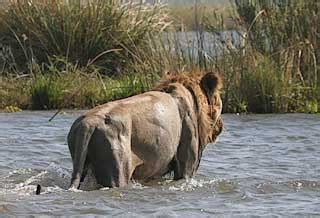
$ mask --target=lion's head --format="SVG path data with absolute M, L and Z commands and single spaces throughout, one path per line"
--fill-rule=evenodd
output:
M 206 96 L 208 101 L 209 113 L 209 119 L 211 119 L 211 127 L 210 129 L 211 133 L 211 137 L 208 142 L 215 142 L 218 135 L 220 135 L 223 129 L 223 123 L 221 118 L 222 108 L 222 101 L 220 93 L 220 91 L 222 87 L 222 80 L 218 73 L 216 73 L 210 72 L 203 76 L 200 81 L 200 86 L 203 92 Z M 204 128 L 208 128 L 204 124 Z M 205 117 L 205 115 L 202 116 Z
M 163 91 L 168 92 L 168 87 L 172 87 L 172 83 L 178 83 L 183 85 L 193 96 L 197 111 L 198 121 L 199 142 L 201 146 L 201 151 L 203 151 L 205 147 L 208 143 L 213 143 L 216 139 L 223 129 L 223 123 L 221 118 L 222 106 L 222 102 L 220 94 L 220 91 L 222 87 L 222 80 L 219 74 L 214 72 L 209 72 L 204 75 L 198 71 L 197 72 L 187 73 L 181 73 L 172 75 L 170 74 L 166 74 L 165 78 L 160 84 L 157 89 Z

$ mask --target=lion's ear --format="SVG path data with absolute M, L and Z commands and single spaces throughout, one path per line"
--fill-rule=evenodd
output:
M 213 97 L 214 93 L 215 93 L 219 92 L 222 87 L 222 80 L 219 74 L 218 73 L 210 72 L 206 74 L 201 78 L 200 85 L 202 89 L 208 96 L 209 97 Z

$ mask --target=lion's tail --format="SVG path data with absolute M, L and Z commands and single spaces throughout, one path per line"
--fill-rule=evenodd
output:
M 83 175 L 84 167 L 87 156 L 88 150 L 88 146 L 92 135 L 95 129 L 95 126 L 89 125 L 85 120 L 81 120 L 72 132 L 70 132 L 69 140 L 69 147 L 73 147 L 72 157 L 73 163 L 73 171 L 71 181 L 70 189 L 78 189 L 80 186 L 81 179 Z

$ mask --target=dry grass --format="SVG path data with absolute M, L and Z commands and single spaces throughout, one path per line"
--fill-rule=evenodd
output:
M 34 105 L 30 100 L 34 93 L 45 93 L 41 99 L 49 99 L 44 108 L 63 106 L 68 107 L 90 107 L 115 99 L 121 98 L 149 90 L 158 80 L 162 73 L 168 70 L 172 72 L 191 71 L 196 68 L 205 71 L 219 71 L 224 78 L 223 100 L 224 104 L 224 112 L 254 112 L 258 113 L 281 112 L 318 112 L 320 99 L 319 44 L 320 14 L 316 12 L 320 7 L 316 1 L 302 1 L 298 0 L 279 7 L 273 0 L 265 4 L 261 1 L 236 1 L 232 13 L 217 10 L 213 8 L 207 8 L 209 13 L 203 12 L 201 7 L 170 9 L 176 18 L 172 23 L 186 23 L 188 27 L 181 29 L 196 30 L 191 38 L 183 37 L 185 33 L 177 32 L 177 27 L 167 30 L 167 36 L 163 31 L 171 21 L 167 14 L 167 9 L 160 7 L 157 14 L 146 12 L 148 16 L 137 7 L 130 15 L 137 19 L 129 18 L 123 15 L 111 19 L 111 31 L 119 26 L 124 29 L 133 28 L 129 35 L 122 32 L 113 36 L 115 44 L 100 50 L 102 44 L 108 44 L 103 38 L 107 32 L 97 32 L 87 33 L 86 20 L 81 20 L 78 16 L 87 13 L 95 29 L 99 29 L 99 23 L 103 26 L 105 21 L 99 16 L 94 16 L 85 9 L 74 6 L 77 13 L 73 13 L 78 22 L 74 23 L 72 16 L 68 17 L 61 12 L 42 18 L 46 21 L 35 25 L 32 20 L 34 15 L 33 10 L 37 10 L 38 5 L 28 8 L 11 8 L 12 14 L 7 14 L 13 31 L 3 28 L 3 18 L 0 22 L 0 32 L 4 38 L 11 34 L 7 45 L 13 47 L 12 55 L 7 52 L 6 67 L 7 77 L 2 77 L 0 96 L 2 107 L 11 104 L 26 108 Z M 247 37 L 243 38 L 241 47 L 236 47 L 223 36 L 227 27 L 225 19 L 232 15 L 237 28 L 241 34 L 246 33 Z M 28 20 L 33 25 L 28 28 L 37 34 L 24 40 L 23 35 L 27 30 L 23 26 Z M 17 66 L 21 64 L 27 68 L 28 77 L 17 79 L 11 79 L 22 73 Z M 56 28 L 62 18 L 68 20 L 64 29 Z M 41 46 L 46 46 L 51 48 L 41 55 Z M 157 34 L 145 34 L 149 27 Z M 34 14 L 41 16 L 47 16 L 41 10 Z M 99 58 L 88 65 L 97 53 Z M 58 48 L 69 48 L 60 53 Z M 87 55 L 89 50 L 94 51 L 92 56 Z M 121 74 L 111 78 L 112 73 Z M 135 24 L 146 21 L 145 25 Z M 59 39 L 67 36 L 65 41 Z M 99 10 L 92 6 L 91 10 Z M 84 40 L 77 44 L 80 38 Z M 43 38 L 43 42 L 36 41 Z M 27 16 L 21 16 L 28 12 Z M 38 102 L 44 101 L 33 99 Z

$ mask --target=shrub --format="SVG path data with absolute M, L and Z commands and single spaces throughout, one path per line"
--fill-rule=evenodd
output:
M 2 13 L 2 18 L 7 25 L 0 25 L 0 31 L 2 35 L 2 39 L 0 43 L 4 45 L 10 45 L 16 62 L 21 66 L 26 66 L 26 63 L 48 63 L 48 58 L 55 56 L 65 57 L 69 62 L 82 66 L 95 65 L 105 69 L 103 72 L 110 73 L 114 73 L 121 72 L 133 56 L 132 51 L 136 48 L 143 48 L 146 36 L 149 34 L 156 34 L 162 31 L 166 27 L 165 16 L 165 12 L 161 6 L 147 7 L 136 4 L 118 5 L 116 0 L 93 0 L 86 3 L 79 3 L 82 1 L 74 1 L 68 4 L 60 0 L 22 0 L 18 1 L 12 1 L 7 10 Z
M 37 110 L 45 110 L 54 109 L 59 107 L 63 99 L 63 91 L 62 93 L 63 88 L 56 82 L 51 78 L 53 77 L 46 77 L 42 75 L 39 75 L 35 77 L 31 87 L 31 99 L 32 109 Z

